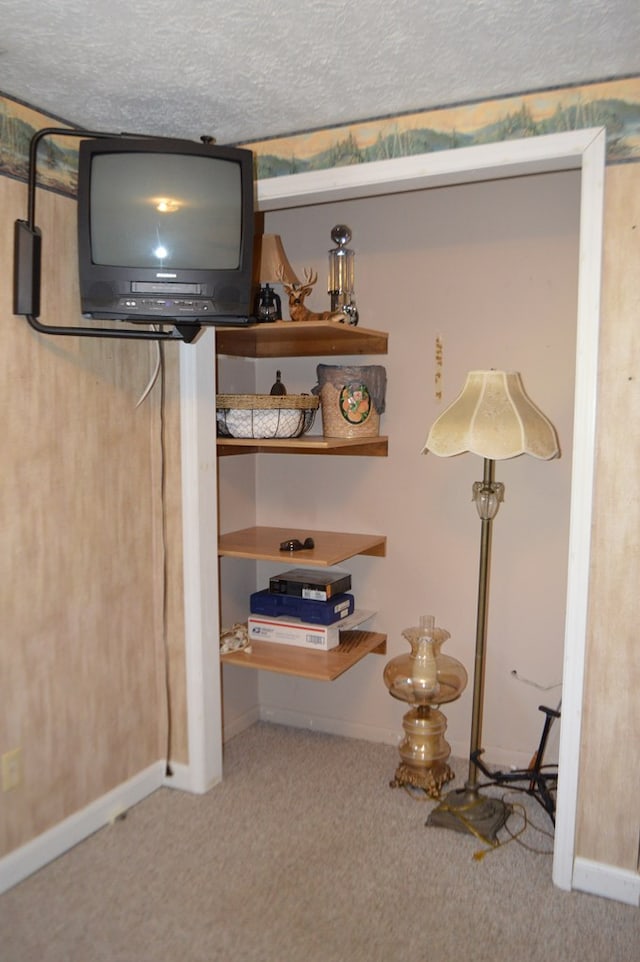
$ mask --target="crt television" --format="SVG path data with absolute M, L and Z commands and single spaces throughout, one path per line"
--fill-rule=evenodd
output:
M 107 137 L 82 141 L 79 150 L 78 183 L 78 234 L 79 276 L 82 313 L 89 317 L 142 323 L 245 324 L 251 321 L 253 235 L 254 231 L 253 156 L 250 151 L 234 147 L 172 139 Z

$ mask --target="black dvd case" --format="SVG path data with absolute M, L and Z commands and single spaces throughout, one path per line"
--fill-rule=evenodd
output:
M 326 601 L 336 596 L 349 591 L 351 587 L 351 574 L 338 570 L 323 572 L 312 569 L 292 569 L 270 578 L 269 591 L 275 594 L 288 595 L 314 601 Z

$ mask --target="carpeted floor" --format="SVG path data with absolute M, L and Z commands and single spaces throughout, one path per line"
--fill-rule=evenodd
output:
M 473 837 L 423 824 L 434 803 L 388 786 L 398 760 L 396 748 L 262 723 L 234 738 L 225 749 L 225 780 L 205 796 L 193 796 L 163 788 L 127 813 L 127 817 L 102 830 L 0 898 L 0 962 L 397 962 L 451 962 L 459 956 L 470 962 L 632 962 L 640 957 L 640 914 L 636 908 L 578 893 L 559 892 L 551 883 L 551 838 L 529 827 L 518 842 L 511 841 L 478 860 L 473 856 L 484 847 Z M 552 827 L 543 809 L 528 797 L 509 795 L 509 800 L 525 801 L 530 819 L 546 831 Z M 456 788 L 464 781 L 466 763 L 456 763 Z M 514 832 L 524 823 L 515 814 L 509 822 Z

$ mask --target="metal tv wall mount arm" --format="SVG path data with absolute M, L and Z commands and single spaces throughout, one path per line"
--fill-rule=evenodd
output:
M 83 138 L 101 138 L 134 136 L 126 134 L 117 134 L 79 129 L 55 128 L 43 128 L 35 133 L 30 142 L 28 181 L 28 219 L 15 221 L 14 241 L 14 314 L 25 316 L 32 328 L 43 334 L 133 339 L 142 340 L 175 340 L 189 343 L 195 339 L 202 328 L 197 324 L 181 324 L 173 321 L 174 331 L 152 331 L 118 328 L 48 325 L 38 321 L 40 309 L 42 235 L 35 221 L 37 166 L 37 151 L 41 140 L 50 135 Z

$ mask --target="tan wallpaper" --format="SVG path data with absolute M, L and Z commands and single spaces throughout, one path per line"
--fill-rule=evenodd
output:
M 640 195 L 640 166 L 634 164 L 607 168 L 603 289 L 599 378 L 599 392 L 591 589 L 581 761 L 577 855 L 634 871 L 638 864 L 640 833 L 640 770 L 637 747 L 640 734 L 640 658 L 638 654 L 638 596 L 640 581 L 640 497 L 637 484 L 640 476 Z
M 161 445 L 158 389 L 136 408 L 155 364 L 155 346 L 146 343 L 38 335 L 12 311 L 13 220 L 26 217 L 26 186 L 0 176 L 0 262 L 5 265 L 0 304 L 3 339 L 0 354 L 0 408 L 2 420 L 2 470 L 0 476 L 0 680 L 0 754 L 21 747 L 24 767 L 23 785 L 0 795 L 0 856 L 34 837 L 164 756 L 167 738 L 162 605 L 163 548 L 159 484 Z M 43 301 L 41 319 L 48 324 L 78 322 L 75 259 L 75 202 L 53 194 L 38 196 L 38 223 L 43 233 Z M 174 663 L 175 626 L 181 624 L 181 572 L 170 559 L 168 646 Z M 169 479 L 175 479 L 176 389 L 168 387 Z M 175 498 L 168 498 L 167 521 L 171 539 L 177 528 Z M 179 672 L 171 692 L 184 703 Z M 172 712 L 176 733 L 181 711 L 178 706 Z

